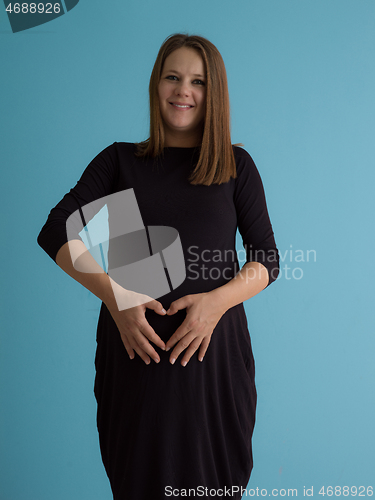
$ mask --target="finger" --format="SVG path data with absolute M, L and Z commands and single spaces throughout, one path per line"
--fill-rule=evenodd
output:
M 161 315 L 165 315 L 167 313 L 163 306 L 160 302 L 155 300 L 151 300 L 150 302 L 145 303 L 145 306 L 148 308 L 153 310 L 157 313 Z
M 149 340 L 162 349 L 165 350 L 166 348 L 164 341 L 159 337 L 149 323 L 147 322 L 146 318 L 144 318 L 144 322 L 139 326 L 139 330 L 141 334 L 147 338 Z
M 160 357 L 144 335 L 143 336 L 141 332 L 140 334 L 134 337 L 134 339 L 136 342 L 138 347 L 143 354 L 141 357 L 145 361 L 149 360 L 150 362 L 149 357 L 153 359 L 156 363 L 160 363 Z
M 121 338 L 125 348 L 131 360 L 132 359 L 134 358 L 134 351 L 129 342 L 126 336 L 121 335 Z
M 190 304 L 190 296 L 188 295 L 183 297 L 182 297 L 171 303 L 169 309 L 167 310 L 167 314 L 170 315 L 174 314 L 179 310 L 181 310 L 187 308 Z
M 191 343 L 185 353 L 182 359 L 181 364 L 182 366 L 186 366 L 187 362 L 188 363 L 192 356 L 196 351 L 198 349 L 202 342 L 202 338 L 198 337 L 196 337 Z
M 147 355 L 139 346 L 136 341 L 132 338 L 129 340 L 127 336 L 123 334 L 121 334 L 121 338 L 126 349 L 129 355 L 130 359 L 134 359 L 135 353 L 134 355 L 134 351 L 148 364 L 150 363 L 150 359 Z
M 128 331 L 127 335 L 121 333 L 121 337 L 125 346 L 127 349 L 130 357 L 133 359 L 129 352 L 128 348 L 135 350 L 146 364 L 150 364 L 150 356 L 156 363 L 160 362 L 160 358 L 140 329 L 134 331 Z
M 170 356 L 170 360 L 171 364 L 174 364 L 178 357 L 181 353 L 183 351 L 190 346 L 191 343 L 196 337 L 197 336 L 191 333 L 184 336 L 178 343 L 175 347 Z
M 211 335 L 206 337 L 205 337 L 202 342 L 199 350 L 198 359 L 202 362 L 204 357 L 206 353 L 211 340 Z
M 196 324 L 198 320 L 190 321 L 186 318 L 183 322 L 177 329 L 167 342 L 165 345 L 165 350 L 167 351 L 171 348 L 192 330 Z
M 141 358 L 147 365 L 150 364 L 151 361 L 149 357 L 144 351 L 144 350 L 137 345 L 134 345 L 133 348 Z

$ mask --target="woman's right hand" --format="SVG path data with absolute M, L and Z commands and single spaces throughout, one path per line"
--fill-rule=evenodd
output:
M 146 295 L 122 289 L 117 285 L 116 295 L 117 301 L 106 305 L 119 330 L 123 344 L 128 353 L 130 359 L 134 359 L 134 350 L 147 365 L 151 362 L 150 357 L 157 363 L 161 360 L 159 356 L 149 341 L 150 341 L 165 351 L 165 344 L 147 321 L 145 314 L 147 308 L 154 310 L 157 313 L 164 316 L 166 312 L 160 302 Z M 122 304 L 121 309 L 124 304 L 139 304 L 132 307 L 123 308 L 121 311 L 116 303 Z
M 166 314 L 161 303 L 146 295 L 126 290 L 112 279 L 95 260 L 89 252 L 82 240 L 70 240 L 61 247 L 56 256 L 56 263 L 69 275 L 84 286 L 105 303 L 120 332 L 123 343 L 131 359 L 134 359 L 134 351 L 136 351 L 146 364 L 150 364 L 150 356 L 158 363 L 160 359 L 149 340 L 164 350 L 166 345 L 155 332 L 146 319 L 145 314 L 147 307 L 162 315 Z

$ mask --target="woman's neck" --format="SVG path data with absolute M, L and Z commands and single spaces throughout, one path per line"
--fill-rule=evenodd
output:
M 200 145 L 202 140 L 202 135 L 201 131 L 195 131 L 191 133 L 177 133 L 173 131 L 169 131 L 165 130 L 165 134 L 164 147 L 170 147 L 191 148 L 196 147 Z

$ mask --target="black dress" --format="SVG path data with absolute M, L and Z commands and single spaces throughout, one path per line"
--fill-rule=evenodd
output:
M 97 330 L 96 375 L 94 392 L 98 403 L 97 422 L 102 458 L 116 500 L 163 500 L 170 497 L 174 488 L 181 496 L 190 494 L 203 498 L 215 498 L 221 494 L 240 500 L 241 488 L 246 489 L 253 465 L 252 442 L 257 397 L 254 379 L 254 361 L 243 303 L 229 309 L 221 318 L 212 335 L 210 344 L 202 362 L 198 360 L 198 349 L 185 367 L 180 364 L 185 351 L 181 353 L 174 365 L 169 362 L 170 354 L 152 344 L 160 357 L 160 364 L 153 361 L 148 365 L 135 353 L 134 360 L 130 359 L 120 337 L 117 327 L 106 306 L 102 302 Z M 186 295 L 211 291 L 231 280 L 240 269 L 235 250 L 235 238 L 237 226 L 243 239 L 248 261 L 256 260 L 267 267 L 271 284 L 278 276 L 278 254 L 268 213 L 261 179 L 253 160 L 245 150 L 234 146 L 238 177 L 220 185 L 191 185 L 187 179 L 199 153 L 198 148 L 166 148 L 159 161 L 135 158 L 133 144 L 116 142 L 106 148 L 93 159 L 76 185 L 51 212 L 38 237 L 38 243 L 54 260 L 59 249 L 67 240 L 65 222 L 69 215 L 80 207 L 112 193 L 133 188 L 145 226 L 169 226 L 177 229 L 183 249 L 186 267 L 186 278 L 181 285 L 158 299 L 166 310 L 173 301 Z M 165 343 L 186 317 L 186 309 L 170 316 L 161 316 L 147 308 L 146 319 Z

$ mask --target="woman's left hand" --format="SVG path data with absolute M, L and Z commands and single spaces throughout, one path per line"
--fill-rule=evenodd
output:
M 181 363 L 184 367 L 196 350 L 200 347 L 199 352 L 199 360 L 202 361 L 210 342 L 213 331 L 220 319 L 226 311 L 213 295 L 211 291 L 205 293 L 193 294 L 187 295 L 171 303 L 170 307 L 167 312 L 168 315 L 175 314 L 178 310 L 187 309 L 187 314 L 184 321 L 165 344 L 167 350 L 177 344 L 173 350 L 170 357 L 170 362 L 173 364 L 182 351 L 187 348 Z

